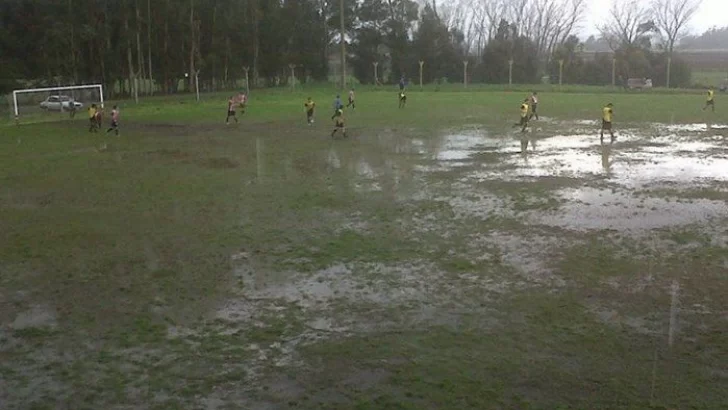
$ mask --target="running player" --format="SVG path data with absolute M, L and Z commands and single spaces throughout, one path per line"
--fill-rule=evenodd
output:
M 355 95 L 354 90 L 353 88 L 349 91 L 347 108 L 351 106 L 353 111 L 354 109 L 355 111 Z
M 235 123 L 239 123 L 236 115 L 235 106 L 238 101 L 232 95 L 228 101 L 228 105 L 226 121 L 226 125 L 229 125 L 229 121 L 231 117 L 235 120 Z
M 615 137 L 613 133 L 612 121 L 613 119 L 613 103 L 608 103 L 602 110 L 602 124 L 600 138 L 600 140 L 603 144 L 604 140 L 604 131 L 608 129 L 610 136 L 611 140 L 609 141 L 613 142 L 615 141 Z
M 538 99 L 537 92 L 533 92 L 530 98 L 530 102 L 531 114 L 529 118 L 529 120 L 533 118 L 535 116 L 536 120 L 539 120 L 539 118 L 537 110 L 538 106 Z
M 88 108 L 89 126 L 89 132 L 96 132 L 97 130 L 97 123 L 96 118 L 97 112 L 97 108 L 95 104 L 93 104 Z
M 514 127 L 522 126 L 521 132 L 526 132 L 528 124 L 529 118 L 529 100 L 527 97 L 523 102 L 520 107 L 520 119 L 519 123 L 514 124 Z
M 307 116 L 307 122 L 309 126 L 313 125 L 314 123 L 315 103 L 310 96 L 304 104 Z
M 401 90 L 399 93 L 399 108 L 404 108 L 406 104 L 407 100 L 407 97 L 404 90 Z
M 337 95 L 333 103 L 334 114 L 332 115 L 331 119 L 333 120 L 337 115 L 339 110 L 341 110 L 344 108 L 340 95 Z
M 712 107 L 712 112 L 715 112 L 714 90 L 712 87 L 708 90 L 707 95 L 707 97 L 706 104 L 702 111 L 705 111 L 708 107 Z
M 343 111 L 343 109 L 338 109 L 334 117 L 335 125 L 334 129 L 331 134 L 331 136 L 333 139 L 338 130 L 342 130 L 342 133 L 345 138 L 347 137 L 345 122 Z
M 104 112 L 103 107 L 97 109 L 95 116 L 96 125 L 96 129 L 98 130 L 102 128 L 103 116 Z
M 111 123 L 110 128 L 108 128 L 106 132 L 107 134 L 112 131 L 114 131 L 116 136 L 120 135 L 119 134 L 119 122 L 118 124 L 120 113 L 117 105 L 114 105 L 112 110 L 111 113 Z

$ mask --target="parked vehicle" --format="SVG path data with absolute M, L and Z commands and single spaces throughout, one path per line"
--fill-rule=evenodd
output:
M 635 89 L 640 90 L 645 89 L 649 89 L 653 87 L 652 80 L 647 78 L 629 78 L 627 82 L 627 89 Z
M 56 95 L 54 96 L 50 96 L 44 101 L 40 103 L 40 108 L 45 110 L 54 111 L 66 111 L 77 110 L 83 107 L 83 103 L 76 101 L 72 98 L 68 96 L 60 95 Z

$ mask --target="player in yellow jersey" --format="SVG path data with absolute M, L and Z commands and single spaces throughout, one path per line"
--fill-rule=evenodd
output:
M 315 103 L 310 96 L 304 104 L 307 116 L 307 122 L 309 126 L 313 125 L 314 121 L 315 106 L 317 105 Z
M 712 87 L 708 90 L 707 95 L 707 97 L 706 104 L 703 109 L 704 112 L 709 106 L 712 108 L 712 112 L 715 112 L 714 90 Z
M 520 107 L 520 121 L 513 126 L 515 127 L 522 126 L 521 132 L 526 132 L 529 120 L 529 112 L 530 106 L 528 98 L 523 101 Z
M 331 134 L 331 136 L 333 139 L 338 130 L 341 130 L 344 137 L 346 138 L 347 136 L 343 111 L 343 109 L 338 109 L 335 114 L 334 117 L 335 126 L 334 129 Z
M 406 104 L 407 100 L 407 97 L 403 88 L 399 93 L 399 108 L 404 108 Z
M 602 124 L 600 138 L 600 140 L 603 144 L 604 138 L 604 131 L 608 129 L 610 136 L 611 140 L 609 141 L 614 142 L 616 137 L 614 137 L 612 124 L 613 116 L 613 103 L 608 103 L 602 110 Z
M 97 119 L 97 115 L 98 111 L 96 106 L 97 105 L 93 104 L 87 109 L 89 120 L 89 132 L 97 132 L 98 126 Z

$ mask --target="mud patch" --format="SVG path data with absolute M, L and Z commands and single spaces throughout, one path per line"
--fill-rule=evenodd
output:
M 531 216 L 532 223 L 557 226 L 573 230 L 585 230 L 602 229 L 626 231 L 636 231 L 708 222 L 713 219 L 725 217 L 728 211 L 724 202 L 699 199 L 681 200 L 677 199 L 640 196 L 614 190 L 607 190 L 591 188 L 561 190 L 557 193 L 567 201 L 559 211 Z
M 239 162 L 233 160 L 225 157 L 218 157 L 214 158 L 209 158 L 199 161 L 199 165 L 204 168 L 213 169 L 232 169 L 236 168 L 240 166 Z

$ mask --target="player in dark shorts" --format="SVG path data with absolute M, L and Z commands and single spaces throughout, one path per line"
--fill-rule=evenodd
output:
M 714 92 L 713 88 L 710 88 L 707 93 L 707 97 L 706 104 L 703 109 L 704 112 L 708 107 L 712 107 L 712 112 L 715 112 L 715 107 Z
M 334 117 L 335 125 L 334 129 L 331 134 L 331 137 L 334 138 L 338 130 L 341 130 L 344 137 L 346 138 L 347 136 L 345 124 L 345 121 L 343 113 L 343 109 L 338 109 Z
M 404 108 L 406 104 L 407 100 L 407 97 L 404 91 L 400 91 L 399 96 L 399 108 Z
M 521 127 L 521 132 L 525 133 L 528 126 L 529 118 L 529 111 L 530 107 L 528 98 L 526 98 L 520 106 L 520 119 L 518 123 L 514 124 L 514 127 Z
M 111 124 L 110 128 L 108 128 L 106 132 L 107 134 L 110 132 L 114 131 L 117 136 L 119 135 L 119 119 L 120 113 L 117 105 L 114 105 L 111 114 Z
M 613 118 L 613 103 L 608 103 L 602 110 L 603 115 L 602 116 L 602 123 L 600 136 L 600 140 L 603 144 L 604 138 L 604 132 L 609 131 L 611 142 L 614 142 L 615 138 L 613 132 L 612 122 Z
M 236 102 L 237 102 L 235 98 L 231 96 L 228 102 L 227 116 L 226 119 L 226 125 L 228 125 L 231 117 L 235 120 L 236 124 L 238 121 L 236 114 L 235 107 Z
M 307 100 L 304 104 L 307 116 L 307 122 L 309 126 L 314 124 L 314 119 L 315 107 L 316 105 L 314 101 L 309 96 Z
M 537 92 L 533 92 L 530 98 L 530 102 L 531 114 L 529 118 L 529 120 L 534 118 L 535 117 L 537 121 L 538 119 L 539 121 L 538 111 L 537 113 L 538 103 L 538 97 Z

